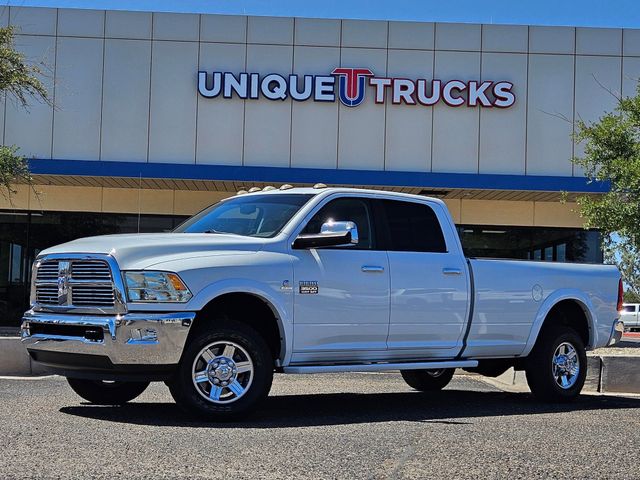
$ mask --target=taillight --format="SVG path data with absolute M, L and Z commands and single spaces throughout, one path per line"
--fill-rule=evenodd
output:
M 618 311 L 622 311 L 623 307 L 623 294 L 624 294 L 622 278 L 621 280 L 620 278 L 618 288 L 617 310 Z

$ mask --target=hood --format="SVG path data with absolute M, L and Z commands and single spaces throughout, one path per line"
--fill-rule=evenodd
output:
M 109 254 L 116 259 L 121 269 L 144 269 L 163 262 L 196 257 L 206 257 L 215 255 L 248 254 L 254 253 L 262 249 L 265 240 L 256 238 L 225 234 L 183 233 L 160 233 L 156 234 L 124 234 L 99 236 L 83 238 L 52 247 L 43 251 L 40 255 L 73 253 L 88 254 Z

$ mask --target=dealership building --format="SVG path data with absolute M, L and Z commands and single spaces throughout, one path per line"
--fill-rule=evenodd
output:
M 607 190 L 606 184 L 590 183 L 571 161 L 584 148 L 571 139 L 575 120 L 592 121 L 616 106 L 616 95 L 633 95 L 640 75 L 640 30 L 238 16 L 18 7 L 3 8 L 0 24 L 17 26 L 16 44 L 30 62 L 39 63 L 54 106 L 35 101 L 25 110 L 12 98 L 3 99 L 0 132 L 2 145 L 16 145 L 30 160 L 36 186 L 18 185 L 12 199 L 0 198 L 0 325 L 16 325 L 28 302 L 29 266 L 39 251 L 54 244 L 90 234 L 167 231 L 201 208 L 249 187 L 316 184 L 362 186 L 441 197 L 451 210 L 467 255 L 560 261 L 602 262 L 598 232 L 584 230 L 574 200 L 581 194 L 599 195 Z

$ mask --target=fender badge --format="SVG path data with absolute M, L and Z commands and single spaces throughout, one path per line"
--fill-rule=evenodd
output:
M 319 289 L 317 281 L 300 281 L 299 284 L 299 293 L 302 294 L 318 294 Z
M 285 280 L 282 282 L 281 289 L 281 290 L 286 291 L 291 291 L 292 289 L 289 280 Z
M 532 289 L 532 297 L 535 302 L 538 302 L 542 300 L 543 296 L 543 289 L 539 284 L 535 284 Z

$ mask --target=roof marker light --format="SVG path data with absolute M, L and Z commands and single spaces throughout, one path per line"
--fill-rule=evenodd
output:
M 237 193 L 237 195 L 241 195 L 249 193 L 247 191 L 243 189 L 244 190 L 239 190 Z
M 261 190 L 264 192 L 269 191 L 276 190 L 276 188 L 272 186 L 266 186 Z
M 285 185 L 280 186 L 280 190 L 286 190 L 294 188 L 292 185 L 288 184 L 283 184 Z
M 327 185 L 322 183 L 317 183 L 312 187 L 315 189 L 320 189 L 327 188 Z
M 256 192 L 261 191 L 261 188 L 257 187 L 251 187 L 248 191 L 248 193 L 252 193 Z

